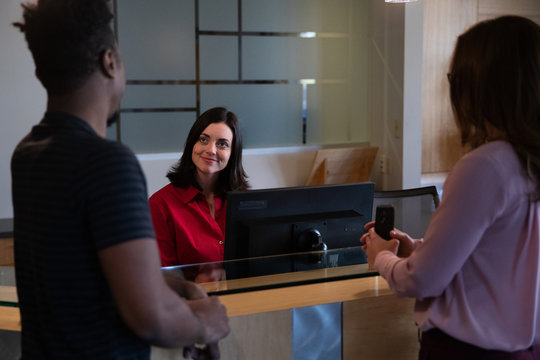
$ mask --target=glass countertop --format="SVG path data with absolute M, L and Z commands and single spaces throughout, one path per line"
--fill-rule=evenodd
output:
M 308 252 L 224 261 L 220 262 L 176 266 L 163 268 L 164 273 L 174 276 L 181 277 L 200 283 L 210 295 L 226 295 L 244 292 L 341 280 L 379 275 L 376 271 L 369 269 L 364 253 L 359 246 L 347 248 Z
M 181 277 L 201 284 L 210 295 L 223 295 L 293 286 L 359 278 L 379 275 L 376 271 L 369 269 L 364 253 L 360 246 L 338 249 L 298 253 L 206 263 L 168 267 L 163 267 L 163 273 L 169 276 Z M 17 306 L 14 269 L 12 266 L 0 266 L 0 306 Z

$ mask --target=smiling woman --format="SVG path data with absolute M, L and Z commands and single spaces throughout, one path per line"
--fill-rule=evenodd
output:
M 181 160 L 166 174 L 171 183 L 162 188 L 150 197 L 150 205 L 152 217 L 163 266 L 219 261 L 223 260 L 224 246 L 226 200 L 225 193 L 232 190 L 246 190 L 249 186 L 242 164 L 242 140 L 235 114 L 222 107 L 208 109 L 195 121 L 187 138 Z
M 214 123 L 209 125 L 200 136 L 198 141 L 194 144 L 192 155 L 192 160 L 197 170 L 196 175 L 198 181 L 204 192 L 212 192 L 213 188 L 216 184 L 219 172 L 227 166 L 231 152 L 230 147 L 233 140 L 233 134 L 231 129 L 224 123 Z

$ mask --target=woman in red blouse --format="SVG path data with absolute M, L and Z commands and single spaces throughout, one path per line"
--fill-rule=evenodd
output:
M 242 166 L 242 140 L 235 114 L 222 107 L 216 107 L 206 111 L 196 120 L 189 133 L 182 156 L 177 164 L 166 174 L 171 183 L 150 196 L 150 207 L 157 240 L 161 256 L 162 266 L 168 266 L 219 261 L 223 261 L 226 211 L 226 191 L 248 189 L 247 177 Z

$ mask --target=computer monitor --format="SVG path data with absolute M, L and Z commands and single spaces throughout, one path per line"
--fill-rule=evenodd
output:
M 227 192 L 227 210 L 224 259 L 228 260 L 330 249 L 358 247 L 360 259 L 355 259 L 356 264 L 365 262 L 365 254 L 361 251 L 359 240 L 364 232 L 364 224 L 372 219 L 372 210 L 374 191 L 374 184 L 369 182 L 335 185 L 308 186 Z

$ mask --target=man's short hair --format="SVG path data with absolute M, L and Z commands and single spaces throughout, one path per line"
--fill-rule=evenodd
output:
M 113 17 L 109 4 L 109 0 L 40 0 L 36 3 L 23 3 L 23 22 L 13 23 L 24 33 L 35 63 L 37 75 L 49 94 L 61 95 L 78 89 L 98 67 L 100 58 L 105 50 L 116 48 L 115 38 L 110 24 Z

